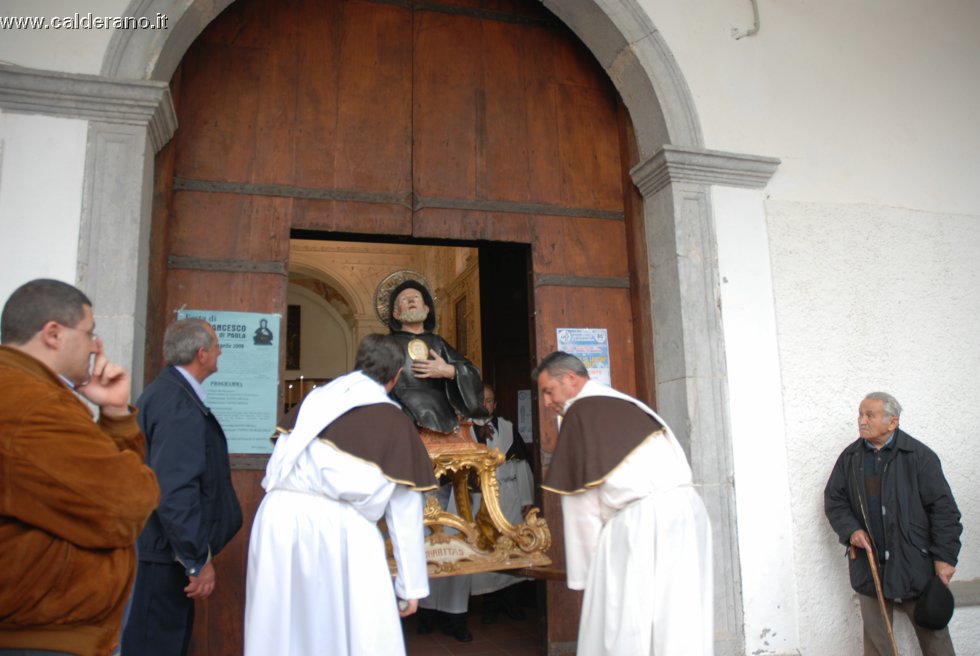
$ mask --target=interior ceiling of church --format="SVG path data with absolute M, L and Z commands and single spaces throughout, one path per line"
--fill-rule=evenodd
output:
M 294 239 L 290 243 L 289 275 L 291 284 L 297 284 L 315 292 L 340 311 L 340 305 L 346 308 L 345 314 L 372 310 L 376 287 L 386 275 L 401 269 L 410 269 L 422 273 L 430 283 L 437 304 L 442 304 L 445 291 L 457 286 L 468 269 L 478 264 L 477 248 L 358 242 L 347 242 Z
M 466 351 L 472 354 L 480 353 L 478 248 L 464 247 L 293 239 L 290 243 L 289 274 L 290 284 L 305 288 L 321 297 L 344 317 L 354 333 L 360 323 L 380 323 L 375 313 L 375 293 L 380 282 L 391 273 L 405 269 L 419 272 L 429 281 L 436 304 L 437 331 L 453 343 L 452 336 L 457 334 L 457 320 L 466 320 Z M 458 315 L 457 307 L 462 298 L 465 315 Z

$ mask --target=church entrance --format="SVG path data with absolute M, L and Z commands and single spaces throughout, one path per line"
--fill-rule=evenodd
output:
M 529 306 L 530 249 L 527 245 L 495 242 L 359 241 L 364 237 L 294 232 L 290 246 L 287 333 L 299 336 L 296 346 L 288 345 L 282 393 L 288 407 L 301 401 L 302 394 L 347 371 L 361 337 L 370 332 L 387 332 L 374 311 L 375 289 L 387 274 L 406 269 L 418 272 L 427 280 L 435 298 L 436 331 L 479 367 L 484 381 L 492 385 L 496 394 L 496 415 L 513 423 L 537 482 L 540 478 L 540 450 L 535 441 L 537 416 L 532 409 L 530 370 L 533 366 L 531 344 L 533 310 Z M 526 653 L 537 653 L 544 643 L 544 583 L 524 577 L 484 577 L 472 580 L 468 625 L 477 647 L 507 651 L 519 646 Z M 434 631 L 419 633 L 418 617 L 403 620 L 408 654 L 453 653 L 454 647 L 464 647 L 435 626 Z M 514 584 L 490 597 L 486 592 L 507 582 Z M 535 485 L 534 505 L 541 508 L 541 496 Z
M 476 266 L 476 293 L 463 282 L 450 293 L 455 303 L 443 310 L 439 331 L 454 341 L 476 342 L 483 373 L 505 389 L 529 389 L 528 371 L 539 358 L 556 348 L 558 328 L 601 328 L 607 331 L 611 384 L 629 393 L 652 397 L 651 326 L 645 245 L 636 194 L 627 173 L 635 161 L 630 121 L 612 85 L 591 54 L 564 25 L 533 0 L 448 0 L 426 3 L 391 0 L 237 0 L 218 16 L 189 48 L 171 83 L 180 129 L 157 157 L 149 274 L 147 376 L 157 373 L 163 329 L 179 308 L 277 313 L 285 320 L 297 296 L 316 293 L 314 267 L 305 260 L 320 242 L 385 244 L 389 251 L 373 260 L 382 269 L 397 270 L 400 244 L 424 248 L 429 258 L 440 247 L 475 251 L 474 265 L 449 259 L 438 266 Z M 233 479 L 247 519 L 244 529 L 216 562 L 223 584 L 199 611 L 193 651 L 198 654 L 239 654 L 248 530 L 260 499 L 264 455 L 235 454 Z M 536 584 L 541 590 L 542 642 L 552 654 L 573 650 L 581 596 L 553 577 Z M 324 325 L 366 327 L 374 309 L 357 306 L 347 308 L 328 293 L 319 295 Z M 544 466 L 557 437 L 554 422 L 541 420 L 532 388 L 535 466 Z M 545 497 L 541 502 L 554 537 L 551 560 L 562 566 L 559 500 Z M 285 347 L 280 356 L 280 381 L 288 380 Z

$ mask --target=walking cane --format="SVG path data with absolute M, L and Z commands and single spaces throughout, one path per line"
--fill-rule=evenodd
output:
M 871 571 L 880 608 L 892 647 L 894 656 L 899 656 L 899 652 L 891 621 L 889 617 L 878 572 L 875 555 L 871 549 L 866 550 Z M 857 559 L 856 546 L 850 545 L 850 556 L 852 560 Z

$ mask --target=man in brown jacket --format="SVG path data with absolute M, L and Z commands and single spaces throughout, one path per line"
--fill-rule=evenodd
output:
M 19 287 L 7 301 L 0 318 L 0 564 L 0 654 L 7 650 L 106 656 L 116 644 L 135 572 L 135 542 L 146 520 L 160 499 L 155 474 L 144 464 L 144 440 L 129 402 L 130 374 L 105 358 L 88 298 L 73 286 L 54 280 L 36 280 Z M 97 422 L 80 396 L 100 408 Z

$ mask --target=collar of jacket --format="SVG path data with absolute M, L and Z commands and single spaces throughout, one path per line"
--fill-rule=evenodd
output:
M 49 368 L 46 364 L 29 354 L 19 349 L 6 345 L 0 345 L 0 361 L 4 364 L 18 369 L 22 371 L 48 380 L 59 388 L 70 389 L 58 373 Z
M 167 380 L 172 383 L 177 385 L 192 401 L 201 411 L 206 417 L 212 414 L 208 406 L 204 404 L 190 385 L 174 365 L 167 365 L 164 374 Z
M 895 443 L 893 449 L 895 451 L 912 451 L 911 438 L 908 434 L 903 431 L 899 427 L 895 429 Z M 863 453 L 865 439 L 860 437 L 847 447 L 848 454 L 859 453 Z

